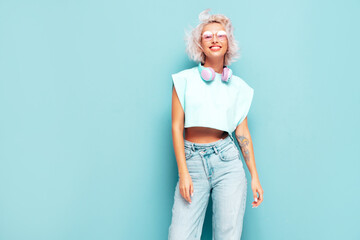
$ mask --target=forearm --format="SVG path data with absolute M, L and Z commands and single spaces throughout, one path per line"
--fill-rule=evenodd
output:
M 257 178 L 258 178 L 258 174 L 257 172 L 254 154 L 253 145 L 250 133 L 247 128 L 245 131 L 241 132 L 235 133 L 236 138 L 238 142 L 243 156 L 246 164 L 249 170 L 252 179 Z
M 188 173 L 185 156 L 184 145 L 183 129 L 174 127 L 173 126 L 172 131 L 173 145 L 176 159 L 178 168 L 179 176 Z

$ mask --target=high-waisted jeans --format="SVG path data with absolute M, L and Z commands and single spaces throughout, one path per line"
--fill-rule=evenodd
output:
M 172 210 L 172 218 L 168 234 L 168 240 L 178 240 L 201 239 L 203 225 L 210 194 L 212 195 L 212 201 L 213 205 L 212 214 L 212 240 L 240 240 L 242 231 L 244 214 L 246 205 L 247 185 L 247 181 L 242 161 L 240 157 L 240 152 L 237 147 L 232 136 L 228 135 L 225 139 L 221 139 L 217 141 L 209 143 L 193 143 L 184 139 L 186 161 L 187 167 L 193 183 L 194 191 L 190 203 L 183 198 L 179 190 L 179 179 L 175 188 L 174 202 Z

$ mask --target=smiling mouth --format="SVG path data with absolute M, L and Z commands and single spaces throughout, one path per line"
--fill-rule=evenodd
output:
M 209 47 L 209 48 L 212 52 L 219 51 L 221 50 L 221 46 L 212 46 L 214 47 Z

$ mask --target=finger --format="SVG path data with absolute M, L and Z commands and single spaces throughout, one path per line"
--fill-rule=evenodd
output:
M 189 194 L 189 187 L 186 187 L 185 190 L 186 199 L 188 202 L 192 202 L 191 201 Z
M 184 199 L 186 199 L 185 194 L 183 193 L 185 193 L 181 187 L 180 191 L 181 195 Z
M 253 192 L 254 202 L 256 203 L 258 200 L 257 190 L 254 190 Z
M 257 198 L 258 202 L 257 200 L 257 205 L 258 207 L 263 200 L 262 191 L 261 189 L 257 191 L 259 195 L 258 200 Z
M 181 190 L 181 194 L 183 198 L 187 201 L 186 193 L 185 188 L 186 187 L 182 187 Z
M 260 193 L 259 192 L 260 196 L 258 200 L 259 201 L 255 203 L 254 201 L 253 203 L 253 209 L 255 207 L 256 208 L 262 203 L 263 199 L 263 195 L 264 194 Z
M 260 199 L 259 203 L 257 204 L 260 204 L 263 200 L 263 192 L 261 192 L 260 195 L 259 199 Z
M 193 184 L 191 182 L 190 188 L 191 198 L 193 195 L 194 189 L 193 188 Z
M 254 208 L 258 207 L 258 206 L 260 203 L 257 193 L 258 191 L 258 189 L 255 189 L 253 192 L 254 201 L 251 203 L 253 204 L 252 208 Z

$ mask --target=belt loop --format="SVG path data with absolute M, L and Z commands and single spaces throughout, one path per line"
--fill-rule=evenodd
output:
M 233 142 L 235 142 L 233 137 L 231 133 L 229 131 L 228 133 Z
M 195 150 L 194 143 L 191 144 L 191 148 L 194 152 Z
M 213 148 L 216 154 L 218 154 L 218 153 L 217 149 L 215 145 L 213 145 Z

